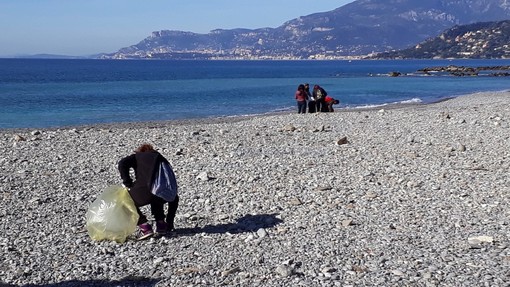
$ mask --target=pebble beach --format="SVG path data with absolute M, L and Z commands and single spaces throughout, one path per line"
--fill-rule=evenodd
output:
M 358 110 L 338 110 L 334 113 L 269 115 L 212 120 L 100 125 L 45 129 L 0 129 L 0 226 L 0 286 L 510 286 L 510 91 L 467 95 L 432 104 Z M 177 230 L 172 234 L 143 241 L 128 240 L 124 243 L 91 240 L 85 228 L 87 209 L 97 196 L 109 186 L 121 184 L 116 163 L 142 143 L 150 143 L 171 162 L 178 179 L 180 202 L 175 224 Z M 142 210 L 150 216 L 148 206 Z

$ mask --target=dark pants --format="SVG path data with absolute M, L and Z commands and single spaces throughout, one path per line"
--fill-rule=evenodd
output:
M 297 102 L 298 108 L 298 113 L 306 113 L 306 101 L 299 101 Z
M 332 101 L 331 101 L 327 103 L 327 111 L 330 112 L 334 112 L 334 110 L 333 106 L 334 102 Z
M 326 111 L 326 108 L 324 99 L 317 99 L 316 102 L 316 112 L 321 112 Z
M 308 109 L 309 113 L 315 113 L 316 109 L 316 102 L 314 101 L 309 101 L 308 105 Z
M 173 202 L 168 202 L 168 208 L 167 215 L 165 216 L 164 208 L 164 204 L 167 202 L 161 198 L 154 195 L 150 203 L 151 208 L 151 212 L 154 217 L 156 221 L 165 220 L 165 218 L 168 225 L 169 225 L 169 229 L 174 229 L 174 220 L 178 206 L 179 200 L 178 195 Z M 138 206 L 137 209 L 139 216 L 138 225 L 148 222 L 147 217 L 140 211 Z

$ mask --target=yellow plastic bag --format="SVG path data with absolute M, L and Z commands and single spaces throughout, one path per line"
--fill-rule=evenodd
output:
M 109 186 L 90 206 L 86 215 L 86 226 L 88 233 L 93 240 L 113 240 L 119 243 L 124 243 L 127 237 L 136 230 L 137 222 L 139 217 L 135 205 L 126 188 L 119 186 Z

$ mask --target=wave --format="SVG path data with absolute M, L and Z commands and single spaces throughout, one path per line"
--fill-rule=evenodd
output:
M 349 106 L 343 108 L 347 109 L 370 109 L 383 107 L 387 106 L 406 105 L 415 104 L 419 104 L 424 102 L 422 99 L 418 98 L 414 98 L 410 99 L 401 101 L 387 103 L 377 104 L 370 104 L 354 106 Z
M 406 104 L 419 103 L 423 103 L 423 100 L 419 98 L 413 98 L 409 100 L 406 100 L 394 103 L 395 104 Z

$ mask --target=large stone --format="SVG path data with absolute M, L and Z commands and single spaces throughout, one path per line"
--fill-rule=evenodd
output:
M 338 139 L 336 143 L 337 145 L 341 145 L 348 144 L 348 142 L 347 137 L 343 137 L 339 139 Z
M 27 140 L 26 139 L 20 135 L 19 134 L 15 134 L 14 136 L 14 140 L 18 142 L 23 141 Z
M 202 181 L 207 181 L 211 179 L 211 177 L 209 176 L 207 172 L 202 172 L 195 178 Z

